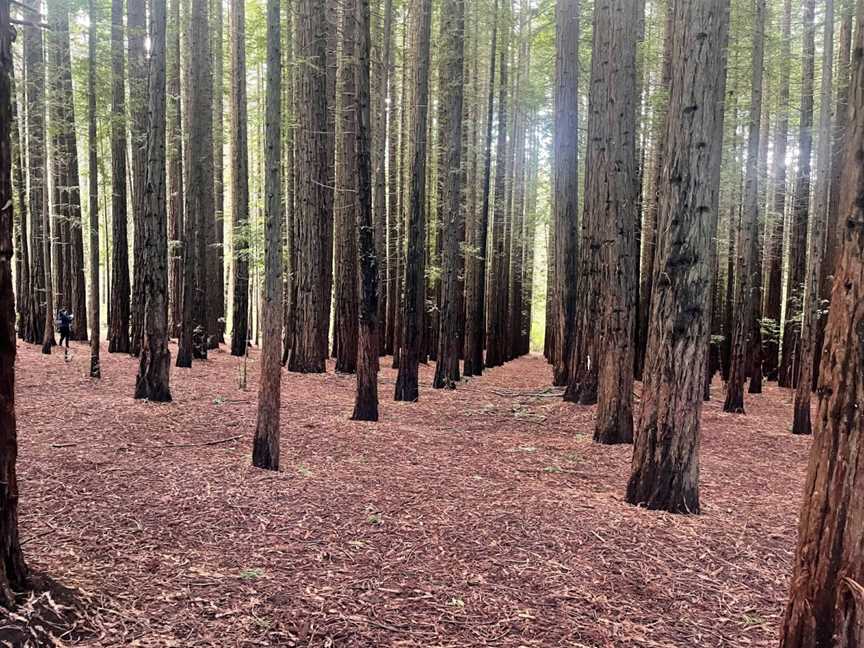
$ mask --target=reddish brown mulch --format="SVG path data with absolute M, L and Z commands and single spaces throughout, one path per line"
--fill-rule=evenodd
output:
M 592 410 L 565 404 L 548 389 L 550 370 L 540 357 L 523 358 L 449 391 L 432 391 L 430 367 L 422 368 L 421 402 L 412 405 L 391 401 L 395 372 L 383 361 L 380 424 L 352 423 L 353 376 L 283 374 L 282 472 L 261 472 L 249 466 L 257 389 L 257 350 L 249 360 L 249 389 L 237 388 L 240 362 L 221 351 L 190 370 L 172 369 L 173 405 L 144 404 L 131 399 L 136 360 L 103 352 L 103 380 L 90 382 L 87 347 L 74 344 L 71 362 L 21 344 L 18 365 L 22 537 L 30 564 L 91 599 L 88 615 L 97 635 L 84 643 L 102 646 L 438 646 L 713 647 L 774 646 L 785 596 L 809 441 L 789 434 L 790 395 L 774 387 L 747 399 L 748 416 L 722 415 L 717 399 L 706 406 L 702 457 L 702 516 L 684 517 L 639 510 L 622 502 L 631 449 L 592 444 Z

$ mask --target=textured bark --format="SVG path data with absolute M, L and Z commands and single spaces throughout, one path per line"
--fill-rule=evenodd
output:
M 265 276 L 262 300 L 263 336 L 261 376 L 259 386 L 257 419 L 252 462 L 258 468 L 279 470 L 281 378 L 282 279 L 282 206 L 280 169 L 282 136 L 281 39 L 280 0 L 267 0 L 267 59 L 265 137 Z
M 285 212 L 284 230 L 285 234 L 285 248 L 283 257 L 283 346 L 281 362 L 283 366 L 287 363 L 293 337 L 294 311 L 293 296 L 294 272 L 296 261 L 294 228 L 296 215 L 295 200 L 296 177 L 294 116 L 296 112 L 294 104 L 293 48 L 294 44 L 293 26 L 294 8 L 294 0 L 289 0 L 284 7 L 285 11 L 283 57 L 283 124 L 282 131 L 284 139 L 283 147 L 284 165 L 283 172 L 284 190 L 283 197 Z
M 811 186 L 811 165 L 812 161 L 815 63 L 815 0 L 802 0 L 803 44 L 803 62 L 800 121 L 798 143 L 799 153 L 798 172 L 790 222 L 789 255 L 786 294 L 787 298 L 783 339 L 781 367 L 779 382 L 782 387 L 796 387 L 800 369 L 800 348 L 792 342 L 795 328 L 800 329 L 800 320 L 802 315 L 803 293 L 807 264 L 807 236 L 810 206 Z
M 461 347 L 460 322 L 462 312 L 459 290 L 460 231 L 464 231 L 462 205 L 462 170 L 465 7 L 465 0 L 445 0 L 442 10 L 439 79 L 439 99 L 441 111 L 439 174 L 441 178 L 440 216 L 441 224 L 440 235 L 442 239 L 440 325 L 433 388 L 454 388 L 460 377 L 459 363 Z
M 149 108 L 146 181 L 144 187 L 144 289 L 145 302 L 144 333 L 135 390 L 135 398 L 161 402 L 172 401 L 169 382 L 170 364 L 170 352 L 168 348 L 168 301 L 167 297 L 168 267 L 165 142 L 166 126 L 166 13 L 165 0 L 151 0 L 150 27 Z
M 213 232 L 214 205 L 212 119 L 190 119 L 186 153 L 186 185 L 184 189 L 184 211 L 182 317 L 177 357 L 177 367 L 191 367 L 193 357 L 206 359 L 208 334 L 207 301 L 208 284 L 212 281 L 207 272 L 208 243 Z M 193 0 L 190 24 L 189 48 L 198 59 L 190 67 L 187 111 L 192 115 L 208 115 L 212 108 L 212 80 L 209 67 L 210 58 L 209 0 Z M 206 343 L 193 345 L 193 337 L 199 338 Z
M 125 90 L 123 0 L 113 0 L 111 18 L 112 102 L 111 136 L 112 178 L 111 220 L 112 226 L 112 277 L 109 310 L 109 353 L 128 353 L 130 349 L 130 286 L 127 229 L 127 156 Z
M 750 366 L 750 358 L 748 352 L 751 348 L 754 329 L 755 300 L 758 296 L 754 291 L 755 275 L 762 270 L 757 265 L 759 202 L 759 172 L 758 165 L 761 130 L 765 19 L 766 9 L 765 0 L 756 0 L 755 5 L 755 19 L 752 54 L 752 80 L 743 211 L 736 248 L 738 252 L 737 266 L 739 270 L 736 291 L 729 378 L 726 385 L 725 412 L 744 413 L 744 382 Z
M 654 287 L 642 400 L 631 473 L 626 498 L 631 504 L 678 513 L 699 513 L 698 455 L 704 376 L 710 329 L 708 304 L 712 281 L 709 248 L 716 234 L 720 168 L 723 134 L 723 100 L 725 92 L 725 58 L 729 19 L 729 0 L 707 0 L 698 3 L 674 2 L 671 82 L 665 132 L 667 161 L 661 178 L 657 249 L 658 271 Z
M 781 634 L 781 648 L 857 648 L 864 644 L 864 620 L 861 615 L 864 601 L 864 500 L 861 496 L 864 483 L 864 421 L 860 405 L 864 398 L 864 227 L 864 4 L 859 2 L 846 138 L 846 152 L 839 190 L 839 207 L 845 216 L 842 245 L 836 270 L 820 371 L 814 435 L 799 524 L 799 541 L 793 564 L 789 601 Z
M 825 227 L 829 217 L 829 198 L 830 190 L 832 141 L 831 137 L 833 82 L 834 0 L 825 0 L 822 77 L 820 99 L 819 131 L 814 209 L 810 219 L 809 252 L 807 256 L 807 271 L 803 298 L 800 355 L 800 374 L 795 393 L 792 434 L 808 434 L 812 433 L 811 418 L 811 391 L 813 387 L 812 377 L 817 356 L 816 345 L 821 298 L 820 279 L 826 232 Z
M 476 376 L 482 374 L 484 365 L 486 306 L 486 285 L 489 212 L 491 181 L 491 154 L 493 126 L 496 59 L 498 49 L 497 40 L 499 15 L 499 0 L 494 0 L 494 7 L 492 19 L 492 33 L 489 68 L 489 80 L 485 121 L 486 129 L 484 139 L 482 190 L 482 198 L 480 211 L 475 218 L 473 255 L 471 259 L 473 284 L 470 288 L 472 297 L 467 300 L 464 369 L 464 376 Z
M 28 210 L 31 222 L 29 247 L 31 255 L 30 275 L 31 279 L 32 327 L 32 336 L 28 341 L 34 344 L 42 344 L 44 340 L 46 319 L 46 298 L 44 238 L 50 234 L 45 232 L 43 216 L 45 194 L 45 77 L 42 29 L 37 27 L 24 27 L 25 94 L 25 103 L 27 111 L 27 170 L 29 190 L 28 197 Z M 27 4 L 38 12 L 38 2 L 32 0 Z
M 786 206 L 786 190 L 787 168 L 786 160 L 788 144 L 791 52 L 791 0 L 785 0 L 783 12 L 780 64 L 780 84 L 778 98 L 779 115 L 773 143 L 771 191 L 772 197 L 770 214 L 766 221 L 765 287 L 763 305 L 764 316 L 780 324 L 782 304 L 782 279 L 784 228 L 784 218 Z M 777 365 L 777 360 L 766 359 L 766 365 Z
M 588 130 L 589 147 L 586 156 L 586 210 L 592 210 L 600 228 L 599 280 L 601 286 L 600 321 L 596 360 L 598 367 L 598 407 L 595 422 L 594 441 L 606 444 L 631 443 L 633 439 L 633 388 L 635 315 L 637 306 L 636 289 L 638 266 L 638 250 L 635 237 L 638 225 L 635 136 L 636 132 L 636 57 L 640 3 L 629 0 L 599 0 L 594 7 L 594 38 Z
M 663 54 L 660 82 L 657 92 L 657 109 L 652 136 L 653 144 L 650 178 L 651 190 L 645 198 L 643 213 L 639 295 L 640 299 L 637 324 L 638 330 L 637 339 L 635 376 L 641 379 L 646 360 L 648 329 L 651 311 L 651 299 L 655 274 L 657 227 L 660 195 L 660 185 L 665 157 L 666 142 L 663 136 L 668 99 L 669 85 L 671 81 L 672 8 L 672 3 L 668 2 L 666 7 Z
M 208 241 L 207 268 L 208 279 L 207 306 L 208 330 L 210 334 L 207 347 L 213 349 L 224 342 L 224 319 L 226 311 L 225 296 L 224 255 L 224 126 L 223 103 L 223 20 L 224 8 L 222 0 L 212 0 L 211 10 L 213 78 L 212 102 L 213 118 L 213 180 L 214 188 L 213 237 Z
M 499 51 L 498 108 L 492 232 L 490 267 L 487 286 L 488 300 L 488 312 L 486 332 L 486 367 L 502 366 L 506 359 L 507 271 L 508 252 L 506 239 L 508 226 L 506 189 L 510 160 L 508 145 L 509 58 L 512 6 L 512 0 L 505 0 L 501 20 L 501 41 Z
M 327 144 L 327 99 L 325 6 L 316 0 L 298 0 L 296 58 L 309 62 L 298 69 L 295 84 L 297 115 L 297 216 L 295 232 L 296 267 L 292 301 L 294 305 L 293 337 L 288 363 L 289 370 L 305 373 L 325 371 L 326 343 L 328 322 L 324 320 L 325 306 L 330 297 L 324 270 L 328 257 L 325 251 L 327 245 L 326 224 L 328 204 L 333 206 Z
M 401 282 L 400 251 L 398 247 L 399 233 L 399 197 L 400 193 L 399 170 L 399 150 L 398 141 L 401 116 L 399 91 L 395 66 L 395 37 L 391 37 L 393 42 L 389 59 L 389 101 L 387 105 L 387 189 L 388 193 L 387 214 L 388 228 L 386 290 L 386 319 L 383 346 L 384 353 L 394 355 L 394 344 L 396 328 L 396 319 L 399 308 L 401 293 L 399 289 Z M 379 277 L 383 273 L 379 270 Z
M 10 78 L 12 101 L 12 119 L 14 123 L 14 133 L 12 139 L 13 167 L 14 171 L 14 185 L 17 190 L 17 217 L 18 229 L 16 241 L 16 306 L 18 318 L 18 336 L 26 342 L 34 342 L 34 332 L 33 311 L 34 307 L 30 276 L 29 229 L 27 223 L 28 202 L 23 155 L 25 138 L 23 132 L 26 127 L 22 112 L 17 109 L 17 95 L 13 66 L 10 70 Z
M 9 21 L 9 1 L 3 0 L 0 4 L 0 605 L 11 609 L 15 604 L 14 591 L 21 591 L 27 583 L 28 572 L 21 549 L 18 532 L 18 491 L 16 470 L 17 450 L 17 439 L 15 409 L 15 364 L 16 348 L 12 270 L 13 256 L 13 198 L 11 178 L 12 152 L 11 148 L 12 100 L 11 72 L 12 68 L 12 31 Z
M 97 16 L 95 10 L 95 0 L 89 0 L 88 61 L 88 138 L 89 194 L 89 220 L 88 224 L 89 244 L 90 279 L 89 312 L 90 340 L 90 378 L 101 378 L 100 344 L 101 340 L 100 315 L 99 223 L 99 170 L 97 154 L 96 73 Z
M 57 308 L 65 308 L 74 315 L 72 338 L 81 341 L 87 341 L 87 315 L 84 267 L 79 169 L 75 125 L 74 103 L 69 36 L 69 5 L 64 1 L 49 4 L 49 15 L 53 12 L 50 53 L 52 61 L 52 98 L 50 103 L 53 128 L 54 202 L 56 218 L 60 225 L 60 265 L 58 269 L 60 284 L 56 291 L 58 295 Z
M 376 242 L 373 230 L 372 177 L 370 142 L 371 135 L 369 62 L 370 58 L 370 15 L 369 0 L 357 0 L 357 43 L 356 100 L 357 208 L 358 249 L 360 268 L 360 289 L 361 297 L 359 321 L 357 373 L 357 390 L 352 420 L 378 421 L 378 403 L 377 382 L 379 349 L 378 296 L 378 280 L 380 276 L 376 261 Z
M 323 247 L 323 255 L 320 270 L 323 276 L 323 297 L 320 301 L 321 315 L 321 323 L 318 328 L 320 337 L 320 352 L 323 358 L 327 358 L 329 339 L 333 294 L 334 231 L 335 221 L 334 217 L 336 164 L 335 156 L 336 146 L 336 116 L 337 104 L 336 93 L 338 70 L 339 14 L 340 0 L 321 0 L 325 4 L 326 46 L 326 108 L 327 126 L 326 133 L 327 190 L 324 195 L 324 214 L 320 224 Z
M 241 0 L 231 0 L 230 9 L 231 105 L 229 126 L 231 143 L 232 246 L 233 300 L 231 354 L 235 356 L 245 356 L 247 351 L 249 328 L 249 199 L 246 71 L 245 36 L 245 3 Z
M 400 360 L 395 391 L 395 400 L 413 402 L 419 399 L 418 368 L 421 351 L 422 333 L 425 299 L 425 269 L 424 244 L 427 172 L 426 167 L 430 51 L 431 0 L 416 0 L 414 7 L 414 26 L 416 59 L 413 77 L 413 90 L 412 101 L 415 107 L 415 112 L 412 122 L 412 143 L 410 173 L 410 194 L 408 198 L 408 216 L 406 226 L 406 254 Z
M 355 71 L 357 67 L 355 52 L 357 5 L 356 0 L 344 0 L 343 6 L 341 32 L 342 42 L 337 85 L 339 108 L 337 116 L 337 168 L 335 202 L 335 236 L 336 271 L 334 276 L 335 298 L 334 351 L 336 358 L 336 371 L 344 373 L 355 373 L 357 364 L 358 304 L 358 291 L 357 220 L 358 216 L 357 117 Z
M 569 373 L 569 365 L 574 333 L 577 277 L 578 241 L 578 123 L 578 80 L 579 73 L 578 54 L 580 29 L 579 0 L 562 0 L 556 4 L 556 59 L 554 163 L 554 181 L 553 223 L 554 267 L 551 298 L 554 342 L 551 360 L 553 367 L 553 385 L 566 386 Z
M 184 228 L 184 199 L 183 139 L 182 134 L 183 112 L 180 94 L 181 90 L 180 8 L 181 0 L 170 0 L 170 19 L 167 23 L 167 46 L 166 97 L 168 150 L 167 152 L 169 265 L 168 289 L 169 301 L 169 336 L 179 337 L 182 321 L 183 285 L 182 244 Z
M 143 240 L 143 186 L 146 181 L 147 107 L 147 64 L 145 48 L 146 32 L 146 0 L 127 0 L 128 78 L 129 102 L 128 110 L 130 118 L 129 128 L 131 151 L 131 184 L 133 231 L 133 275 L 130 317 L 130 353 L 137 357 L 140 353 L 144 318 L 143 265 L 140 260 L 144 257 Z

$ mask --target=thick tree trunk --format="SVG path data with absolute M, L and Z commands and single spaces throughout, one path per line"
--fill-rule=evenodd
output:
M 861 548 L 864 535 L 864 499 L 861 495 L 864 477 L 864 420 L 860 405 L 864 400 L 864 345 L 861 340 L 864 326 L 864 171 L 864 6 L 859 2 L 846 137 L 846 154 L 839 188 L 839 207 L 845 218 L 842 245 L 836 270 L 820 371 L 814 437 L 800 518 L 798 547 L 794 558 L 789 601 L 781 634 L 781 648 L 857 648 L 864 644 L 864 624 L 862 620 L 862 602 L 864 578 L 864 553 Z
M 807 263 L 807 236 L 810 206 L 811 182 L 811 163 L 813 139 L 814 84 L 815 74 L 815 0 L 802 0 L 803 42 L 803 66 L 798 146 L 799 150 L 798 173 L 790 223 L 789 256 L 786 293 L 787 298 L 782 349 L 781 369 L 779 378 L 780 386 L 795 387 L 800 373 L 800 347 L 792 341 L 800 335 L 800 328 Z
M 657 248 L 658 259 L 652 306 L 641 409 L 626 500 L 632 504 L 678 513 L 699 513 L 698 454 L 706 356 L 710 332 L 709 297 L 712 283 L 709 248 L 716 234 L 723 127 L 723 101 L 725 93 L 725 68 L 729 18 L 729 0 L 707 0 L 698 3 L 674 2 L 672 79 L 665 132 L 667 162 L 662 173 Z
M 336 359 L 336 371 L 344 373 L 355 373 L 357 364 L 358 304 L 358 271 L 357 240 L 358 197 L 356 85 L 355 80 L 355 53 L 357 0 L 344 0 L 341 30 L 342 43 L 337 84 L 339 108 L 337 118 L 337 168 L 335 202 L 335 243 L 336 269 L 334 277 L 335 295 L 334 352 Z
M 831 131 L 833 86 L 834 0 L 825 0 L 822 77 L 821 84 L 819 130 L 815 199 L 811 219 L 806 280 L 803 297 L 801 334 L 800 373 L 796 388 L 792 429 L 793 434 L 808 434 L 812 433 L 811 420 L 811 392 L 813 385 L 814 366 L 817 356 L 816 345 L 821 297 L 820 282 L 826 230 L 826 223 L 830 222 L 829 205 L 832 147 Z
M 278 471 L 280 450 L 281 358 L 282 298 L 282 233 L 281 166 L 282 118 L 280 0 L 267 0 L 267 78 L 265 140 L 265 271 L 264 292 L 262 300 L 263 330 L 262 363 L 259 387 L 257 419 L 252 461 L 255 467 Z
M 380 276 L 376 261 L 376 246 L 372 208 L 372 175 L 370 145 L 370 82 L 369 78 L 370 44 L 370 15 L 369 0 L 357 0 L 357 9 L 356 98 L 357 216 L 358 247 L 360 270 L 360 299 L 357 372 L 357 390 L 352 420 L 378 421 L 378 403 L 377 382 L 379 349 L 378 298 L 378 280 Z
M 594 434 L 594 441 L 606 444 L 631 443 L 633 439 L 633 421 L 634 343 L 638 252 L 635 237 L 638 225 L 635 136 L 636 132 L 636 55 L 641 3 L 630 0 L 602 0 L 594 5 L 594 39 L 589 102 L 588 149 L 586 156 L 586 211 L 591 210 L 600 228 L 600 236 L 604 243 L 599 255 L 599 278 L 601 289 L 600 317 L 596 361 L 598 368 L 598 406 Z
M 737 280 L 729 378 L 726 385 L 725 412 L 744 413 L 744 382 L 750 367 L 750 358 L 748 352 L 752 347 L 752 338 L 754 330 L 753 318 L 756 309 L 754 302 L 757 296 L 754 292 L 755 275 L 762 270 L 757 265 L 759 202 L 759 170 L 758 166 L 761 128 L 765 17 L 766 11 L 765 0 L 755 0 L 755 20 L 752 55 L 752 78 L 747 157 L 742 222 L 738 230 L 739 236 L 737 243 L 739 276 Z
M 169 383 L 170 353 L 168 346 L 168 304 L 167 293 L 168 273 L 167 262 L 168 256 L 167 231 L 165 129 L 166 125 L 166 11 L 165 0 L 151 0 L 150 30 L 149 104 L 146 181 L 144 187 L 144 270 L 145 274 L 144 291 L 145 300 L 144 333 L 138 373 L 135 388 L 135 398 L 161 402 L 172 401 Z
M 191 367 L 193 357 L 206 360 L 208 344 L 207 291 L 211 280 L 207 273 L 208 243 L 213 233 L 214 205 L 212 119 L 189 119 L 186 178 L 188 184 L 184 188 L 184 217 L 182 319 L 177 358 L 177 367 Z M 188 102 L 187 109 L 191 115 L 208 115 L 212 109 L 212 81 L 209 68 L 210 58 L 209 0 L 193 0 L 190 26 L 189 49 L 198 59 L 190 66 Z
M 578 240 L 578 153 L 579 99 L 578 95 L 580 16 L 579 0 L 562 0 L 556 4 L 556 60 L 554 163 L 553 235 L 554 257 L 552 292 L 547 298 L 551 300 L 552 329 L 554 337 L 551 358 L 553 369 L 553 385 L 566 386 L 568 378 L 576 317 Z
M 1 0 L 0 5 L 0 605 L 10 608 L 15 604 L 14 591 L 21 591 L 27 583 L 28 572 L 21 549 L 18 532 L 18 491 L 16 471 L 17 443 L 15 408 L 15 363 L 16 349 L 12 271 L 13 255 L 13 198 L 11 178 L 12 152 L 11 148 L 12 98 L 11 72 L 12 68 L 12 34 L 8 0 Z
M 415 45 L 416 57 L 414 74 L 413 101 L 415 112 L 412 122 L 412 142 L 410 176 L 410 190 L 406 228 L 406 240 L 407 248 L 404 279 L 404 291 L 399 371 L 395 391 L 395 400 L 413 402 L 419 399 L 418 376 L 418 366 L 421 353 L 422 330 L 425 300 L 425 268 L 424 243 L 427 175 L 426 170 L 427 135 L 427 120 L 428 114 L 431 16 L 431 0 L 415 0 L 413 33 L 416 37 Z
M 494 0 L 494 7 L 492 19 L 492 33 L 489 68 L 489 80 L 485 121 L 486 127 L 484 142 L 482 202 L 480 212 L 475 219 L 473 256 L 470 261 L 473 265 L 472 273 L 474 285 L 470 288 L 472 297 L 468 302 L 466 320 L 464 376 L 477 376 L 482 374 L 485 365 L 484 361 L 486 308 L 486 285 L 488 246 L 488 233 L 491 180 L 491 154 L 493 126 L 496 59 L 498 49 L 497 40 L 499 17 L 499 0 Z
M 296 265 L 292 301 L 294 308 L 293 337 L 288 365 L 290 370 L 305 373 L 324 372 L 326 344 L 322 347 L 322 340 L 326 340 L 328 323 L 324 318 L 326 300 L 329 304 L 330 296 L 324 267 L 330 257 L 326 252 L 328 227 L 325 221 L 332 210 L 332 194 L 327 139 L 327 54 L 325 8 L 318 0 L 298 0 L 296 57 L 309 63 L 299 68 L 295 86 L 297 114 L 297 178 Z
M 109 310 L 109 353 L 128 353 L 130 349 L 130 286 L 127 229 L 127 168 L 126 114 L 124 58 L 124 37 L 123 0 L 112 0 L 111 25 L 112 94 L 111 144 L 112 158 L 112 255 L 111 264 L 113 271 Z
M 99 183 L 97 149 L 96 78 L 96 56 L 97 18 L 95 10 L 95 0 L 89 0 L 89 21 L 88 48 L 89 52 L 88 71 L 88 137 L 89 195 L 89 220 L 88 224 L 89 242 L 90 284 L 89 309 L 90 343 L 90 378 L 101 378 L 100 344 L 101 340 L 100 315 L 99 220 Z
M 147 33 L 145 0 L 127 0 L 127 11 L 128 71 L 131 161 L 133 237 L 133 274 L 130 319 L 130 354 L 137 357 L 140 353 L 144 318 L 143 264 L 139 261 L 144 258 L 143 239 L 143 186 L 146 181 L 147 114 L 148 106 L 147 89 L 148 75 L 145 45 Z
M 229 21 L 231 66 L 231 95 L 230 130 L 232 165 L 231 181 L 232 211 L 232 246 L 233 300 L 231 354 L 235 356 L 246 356 L 249 330 L 249 263 L 248 259 L 250 231 L 249 224 L 249 196 L 248 161 L 245 32 L 245 4 L 243 0 L 231 0 Z
M 439 171 L 442 194 L 439 201 L 442 239 L 440 325 L 433 388 L 454 388 L 460 377 L 459 371 L 461 302 L 458 295 L 459 283 L 460 231 L 463 231 L 462 192 L 462 166 L 465 5 L 464 0 L 445 0 L 442 10 L 441 35 L 441 54 L 439 71 L 441 118 L 440 166 Z

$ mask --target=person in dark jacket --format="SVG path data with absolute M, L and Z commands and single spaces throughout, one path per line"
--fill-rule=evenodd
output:
M 61 309 L 58 314 L 57 320 L 58 328 L 60 335 L 60 340 L 59 344 L 62 348 L 65 340 L 66 348 L 68 351 L 72 324 L 74 316 L 65 309 Z

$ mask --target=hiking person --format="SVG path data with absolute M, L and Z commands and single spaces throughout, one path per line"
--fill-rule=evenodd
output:
M 62 348 L 65 340 L 67 350 L 68 350 L 71 333 L 71 327 L 74 316 L 65 309 L 61 309 L 58 314 L 56 322 L 60 333 L 60 340 L 59 344 Z

